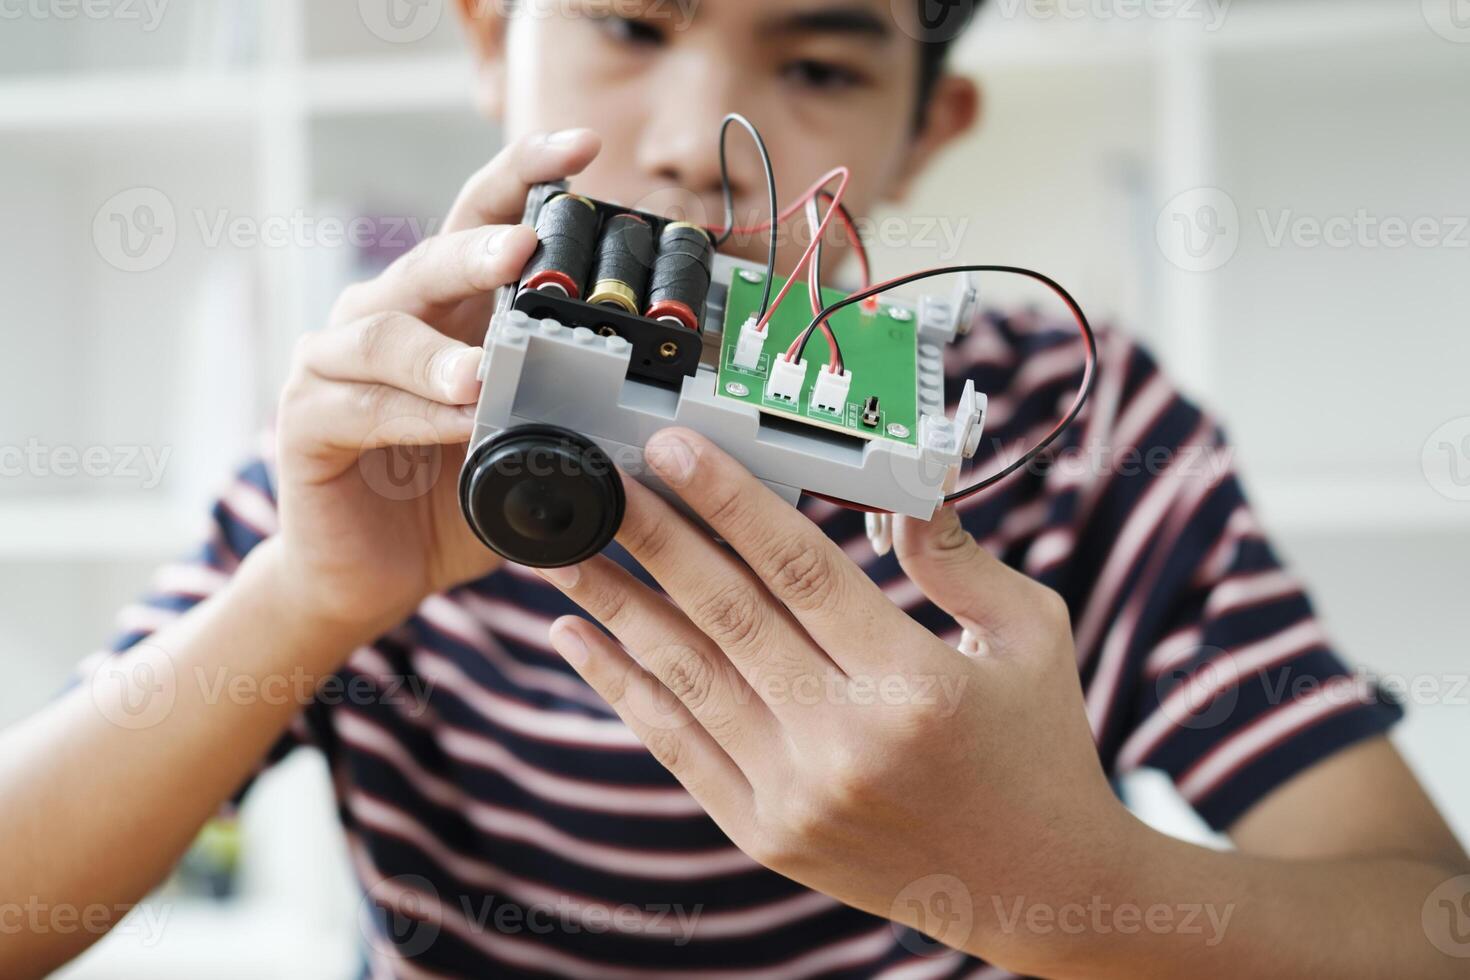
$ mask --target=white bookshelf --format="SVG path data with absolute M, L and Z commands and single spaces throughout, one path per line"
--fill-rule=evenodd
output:
M 1237 158 L 1231 148 L 1237 131 L 1271 128 L 1264 99 L 1309 79 L 1322 88 L 1300 104 L 1356 113 L 1354 69 L 1363 59 L 1403 80 L 1345 142 L 1392 120 L 1403 98 L 1439 88 L 1449 110 L 1470 73 L 1469 48 L 1437 37 L 1412 5 L 1372 2 L 1241 3 L 1213 31 L 1196 22 L 1006 18 L 1007 11 L 1037 11 L 1041 5 L 991 5 L 988 19 L 958 48 L 957 63 L 981 76 L 991 93 L 993 123 L 975 139 L 975 154 L 950 159 L 972 176 L 979 157 L 981 181 L 933 181 L 930 188 L 978 185 L 967 251 L 1007 249 L 1019 261 L 1034 253 L 1100 309 L 1147 337 L 1190 391 L 1223 413 L 1264 468 L 1258 492 L 1282 497 L 1277 510 L 1288 522 L 1300 514 L 1316 528 L 1333 519 L 1402 521 L 1399 498 L 1383 493 L 1358 494 L 1353 506 L 1293 507 L 1322 486 L 1317 461 L 1299 459 L 1301 447 L 1260 434 L 1289 418 L 1284 405 L 1238 395 L 1213 375 L 1239 379 L 1275 340 L 1239 337 L 1236 316 L 1250 318 L 1257 332 L 1276 295 L 1249 286 L 1266 277 L 1284 278 L 1280 253 L 1241 253 L 1216 275 L 1174 270 L 1147 246 L 1140 222 L 1167 200 L 1169 190 L 1229 183 L 1237 166 L 1255 182 L 1260 160 Z M 53 59 L 0 75 L 0 137 L 42 149 L 36 166 L 48 168 L 47 149 L 80 147 L 100 160 L 96 176 L 120 183 L 112 154 L 120 144 L 151 176 L 174 168 L 194 177 L 224 141 L 233 159 L 245 217 L 286 215 L 322 208 L 386 207 L 431 219 L 442 214 L 456 180 L 496 147 L 496 135 L 470 112 L 469 70 L 448 13 L 421 42 L 395 45 L 375 37 L 353 11 L 274 0 L 218 2 L 202 8 L 239 11 L 251 26 L 224 64 L 197 63 L 180 46 L 186 38 L 221 34 L 204 15 L 134 53 L 113 54 L 99 70 L 80 70 L 74 63 L 106 46 L 99 38 L 36 45 Z M 268 411 L 291 340 L 317 320 L 323 301 L 309 274 L 340 259 L 282 247 L 251 253 L 261 341 L 254 417 Z M 1406 431 L 1433 431 L 1410 411 L 1379 414 L 1380 453 L 1365 458 L 1356 440 L 1368 411 L 1359 404 L 1323 466 L 1350 462 L 1370 483 L 1417 482 L 1387 444 Z M 1320 363 L 1320 336 L 1298 333 L 1280 340 L 1293 356 L 1275 359 L 1280 373 Z M 1324 304 L 1303 288 L 1286 294 L 1281 308 L 1308 306 L 1320 322 L 1360 307 L 1351 296 Z M 1098 205 L 1130 180 L 1142 218 Z M 1003 159 L 1052 164 L 1018 188 Z M 1439 308 L 1452 317 L 1466 295 L 1464 284 L 1447 284 Z M 1317 379 L 1346 400 L 1349 376 L 1324 369 Z M 1454 255 L 1423 277 L 1426 291 L 1446 282 Z M 1430 507 L 1421 520 L 1458 522 L 1456 508 Z M 413 137 L 432 138 L 454 136 L 415 159 Z M 104 290 L 106 269 L 80 287 L 84 296 Z M 1462 358 L 1444 358 L 1446 383 L 1413 390 L 1453 391 L 1449 366 Z M 983 179 L 992 170 L 1008 201 L 998 202 Z M 1121 224 L 1130 248 L 1096 247 L 1102 237 L 1115 244 Z M 1454 404 L 1438 404 L 1424 414 L 1450 419 Z M 387 159 L 428 177 L 410 182 Z M 1417 401 L 1378 397 L 1373 410 Z M 930 190 L 918 199 L 956 210 Z M 906 259 L 895 252 L 879 258 L 897 269 Z M 1260 90 L 1244 98 L 1229 93 L 1243 85 Z M 1295 161 L 1310 170 L 1317 162 L 1304 152 Z M 213 168 L 198 184 L 213 192 Z M 1011 284 L 996 283 L 992 293 L 1007 296 Z M 1458 133 L 1440 141 L 1454 150 Z
M 957 49 L 957 63 L 987 88 L 986 124 L 903 205 L 909 213 L 968 217 L 962 255 L 1040 267 L 1071 287 L 1097 320 L 1113 320 L 1147 339 L 1189 391 L 1226 419 L 1264 518 L 1352 631 L 1343 647 L 1368 657 L 1384 634 L 1363 616 L 1404 617 L 1417 649 L 1462 650 L 1470 627 L 1462 607 L 1429 617 L 1421 598 L 1443 593 L 1443 575 L 1465 572 L 1470 505 L 1433 491 L 1421 467 L 1425 440 L 1447 420 L 1470 415 L 1462 368 L 1470 359 L 1468 251 L 1271 249 L 1251 220 L 1258 208 L 1331 215 L 1361 205 L 1385 213 L 1465 215 L 1470 197 L 1470 129 L 1460 124 L 1470 71 L 1470 47 L 1435 32 L 1416 3 L 1235 0 L 1218 30 L 1167 20 L 1136 23 L 1007 18 L 1004 12 L 1046 8 L 991 0 L 986 20 Z M 0 723 L 31 706 L 103 637 L 106 607 L 141 586 L 143 570 L 191 542 L 207 501 L 271 410 L 293 339 L 319 322 L 338 287 L 361 273 L 351 250 L 295 241 L 281 247 L 209 246 L 194 216 L 351 218 L 363 213 L 439 220 L 462 180 L 496 151 L 500 136 L 471 110 L 471 70 L 449 10 L 422 41 L 392 44 L 372 34 L 353 5 L 261 0 L 205 0 L 173 6 L 152 33 L 108 23 L 8 22 L 0 33 L 0 211 L 22 232 L 0 237 L 0 330 L 11 354 L 0 362 L 0 443 L 171 448 L 165 479 L 145 491 L 132 480 L 0 479 L 0 644 L 25 651 L 27 674 Z M 1161 208 L 1181 190 L 1224 187 L 1244 215 L 1236 254 L 1221 269 L 1190 273 L 1167 262 L 1154 236 Z M 97 246 L 93 220 L 112 195 L 138 186 L 162 191 L 177 212 L 177 241 L 166 263 L 144 272 L 120 272 Z M 1446 726 L 1417 742 L 1431 783 L 1470 831 L 1470 800 L 1434 754 Z M 1368 562 L 1388 538 L 1402 567 L 1356 577 L 1339 574 L 1346 555 Z M 876 249 L 880 272 L 926 264 L 932 253 Z M 1032 298 L 1008 282 L 982 284 L 996 301 Z

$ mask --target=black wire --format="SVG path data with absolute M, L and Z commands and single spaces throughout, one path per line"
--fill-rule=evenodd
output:
M 1019 267 L 988 265 L 966 265 L 936 268 L 908 275 L 880 284 L 831 304 L 816 315 L 807 329 L 808 333 L 820 322 L 848 306 L 883 292 L 925 279 L 964 272 L 1017 274 L 1043 283 L 1056 292 L 1068 306 L 1076 318 L 1087 348 L 1087 364 L 1093 368 L 1085 373 L 1081 389 L 1069 413 L 1047 437 L 1020 458 L 985 479 L 944 497 L 945 505 L 959 501 L 995 484 L 1028 465 L 1045 451 L 1075 420 L 1085 403 L 1095 383 L 1097 356 L 1097 348 L 1093 331 L 1081 306 L 1060 284 L 1040 272 Z
M 803 331 L 794 359 L 800 361 L 807 345 L 822 320 L 818 319 L 814 321 Z M 839 201 L 836 205 L 838 211 L 856 228 L 855 222 L 845 204 Z M 835 200 L 835 195 L 826 190 L 819 190 L 814 197 Z M 820 283 L 819 263 L 822 245 L 819 241 L 813 258 L 818 264 L 818 270 L 816 274 Z M 829 321 L 828 325 L 832 332 L 834 345 L 838 344 L 835 331 Z M 837 354 L 841 364 L 841 355 L 839 346 Z
M 821 267 L 823 248 L 823 243 L 818 235 L 818 239 L 814 248 L 810 269 L 812 278 L 820 290 L 822 279 Z M 817 211 L 817 206 L 814 198 L 809 202 L 812 207 L 812 212 L 816 217 L 816 224 L 812 227 L 815 235 L 816 228 L 820 227 L 821 215 Z
M 763 319 L 770 304 L 777 260 L 777 220 L 779 209 L 775 175 L 769 152 L 757 128 L 744 116 L 738 113 L 730 113 L 723 119 L 719 139 L 719 150 L 725 218 L 725 229 L 715 242 L 716 247 L 724 245 L 735 231 L 734 197 L 727 161 L 727 133 L 731 124 L 736 123 L 743 127 L 753 139 L 759 151 L 767 183 L 770 215 L 769 242 L 764 291 L 758 317 Z
M 824 242 L 818 234 L 813 254 L 810 271 L 811 277 L 816 284 L 819 297 L 822 282 L 821 263 Z M 829 321 L 828 326 L 835 361 L 839 371 L 845 370 L 845 362 L 835 333 Z M 795 360 L 800 361 L 805 349 L 806 342 L 822 321 L 818 320 L 806 329 L 804 338 L 796 353 Z M 816 217 L 814 230 L 819 227 L 823 218 L 819 211 L 817 200 L 821 193 L 811 198 L 807 203 Z
M 857 230 L 856 222 L 845 203 L 839 201 L 836 206 L 839 212 L 854 230 L 853 235 L 856 240 L 853 244 L 859 252 L 859 257 L 867 276 L 871 279 L 871 262 L 868 256 L 860 234 Z M 817 192 L 816 196 L 830 201 L 835 200 L 835 194 L 830 190 L 823 188 Z

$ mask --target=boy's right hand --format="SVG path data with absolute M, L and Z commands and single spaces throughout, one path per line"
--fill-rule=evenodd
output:
M 579 173 L 597 154 L 601 141 L 588 129 L 523 139 L 503 150 L 464 186 L 440 234 L 426 240 L 374 279 L 348 287 L 337 302 L 327 326 L 300 339 L 280 402 L 277 435 L 280 530 L 273 549 L 282 596 L 304 620 L 346 629 L 362 643 L 405 618 L 425 596 L 489 573 L 499 560 L 474 537 L 460 514 L 456 487 L 480 387 L 476 374 L 496 289 L 516 279 L 536 246 L 535 230 L 519 224 L 529 186 Z

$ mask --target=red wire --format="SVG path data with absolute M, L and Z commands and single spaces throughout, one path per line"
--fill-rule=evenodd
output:
M 866 290 L 871 285 L 871 263 L 864 243 L 853 221 L 839 205 L 851 175 L 848 167 L 836 167 L 826 173 L 776 215 L 776 223 L 785 222 L 811 200 L 819 196 L 829 199 L 831 203 L 813 238 L 812 243 L 798 261 L 792 275 L 769 307 L 759 327 L 764 328 L 785 297 L 795 276 L 805 267 L 808 271 L 807 275 L 814 314 L 821 309 L 820 285 L 812 282 L 810 266 L 816 243 L 825 231 L 834 213 L 843 225 L 848 241 L 858 255 L 862 272 L 862 289 Z M 820 326 L 829 344 L 829 365 L 842 369 L 837 353 L 838 349 L 829 324 L 824 321 Z M 735 226 L 728 234 L 754 234 L 770 229 L 772 222 L 768 220 L 756 224 Z M 836 191 L 827 190 L 825 186 L 838 177 L 843 179 Z M 726 235 L 726 229 L 706 226 L 714 236 Z M 786 353 L 788 360 L 794 355 L 795 341 Z
M 873 268 L 867 259 L 867 249 L 863 244 L 863 240 L 847 211 L 838 206 L 832 192 L 823 188 L 808 199 L 808 204 L 825 197 L 829 202 L 829 210 L 833 210 L 847 233 L 847 238 L 857 255 L 863 274 L 863 284 L 857 292 L 865 292 L 873 285 Z M 822 284 L 814 281 L 817 261 L 815 253 L 807 265 L 807 290 L 811 298 L 811 313 L 816 314 L 822 312 Z M 823 319 L 820 327 L 828 342 L 828 363 L 837 373 L 847 369 L 847 364 L 842 363 L 842 354 L 832 333 L 832 324 Z M 866 303 L 878 304 L 878 298 L 874 297 Z M 807 223 L 814 223 L 808 211 Z
M 787 220 L 805 205 L 806 201 L 823 189 L 829 183 L 838 176 L 848 172 L 848 167 L 835 167 L 820 178 L 777 215 L 776 220 L 778 224 Z M 767 220 L 757 224 L 738 226 L 730 230 L 728 234 L 754 234 L 767 230 L 772 224 Z M 710 226 L 708 230 L 717 235 L 726 235 L 726 229 Z
M 860 504 L 808 490 L 802 492 L 815 498 L 841 507 L 845 509 L 864 513 L 883 514 L 892 514 L 889 511 Z
M 844 227 L 849 242 L 859 257 L 862 270 L 862 289 L 867 289 L 871 284 L 871 265 L 865 244 L 855 224 L 844 210 L 837 208 L 835 200 L 832 205 Z M 820 196 L 833 200 L 833 192 L 824 189 L 844 168 L 836 168 L 828 173 L 789 204 L 777 217 L 778 222 L 786 221 L 810 199 L 815 196 Z M 736 227 L 730 234 L 755 234 L 770 228 L 769 220 L 756 224 Z M 711 227 L 710 231 L 717 235 L 724 234 L 724 230 Z
M 796 271 L 809 266 L 812 257 L 834 214 L 839 211 L 838 205 L 845 193 L 851 172 L 845 167 L 839 167 L 830 172 L 826 180 L 808 193 L 808 197 L 812 196 L 834 177 L 840 176 L 841 180 L 837 188 L 833 193 L 833 205 L 828 209 L 805 251 L 796 264 Z M 764 328 L 784 300 L 794 280 L 794 276 L 788 279 L 771 304 L 759 326 Z M 791 361 L 801 340 L 799 334 L 784 355 L 786 361 Z
M 814 251 L 812 260 L 807 267 L 808 294 L 813 316 L 819 315 L 823 307 L 823 303 L 818 275 L 816 256 Z M 840 356 L 840 350 L 828 321 L 824 320 L 818 325 L 826 338 L 829 353 L 828 366 L 832 373 L 839 374 L 845 369 Z M 814 228 L 818 226 L 816 195 L 807 200 L 807 219 L 810 226 Z
M 735 226 L 729 229 L 706 227 L 713 235 L 756 234 L 786 220 L 819 195 L 832 201 L 818 225 L 810 243 L 784 285 L 767 310 L 756 329 L 764 329 L 786 296 L 797 275 L 804 267 L 807 271 L 808 291 L 815 317 L 822 313 L 820 284 L 816 280 L 813 256 L 835 212 L 844 226 L 848 240 L 859 256 L 864 284 L 857 292 L 871 295 L 863 302 L 873 302 L 881 292 L 897 284 L 916 281 L 924 276 L 924 272 L 907 274 L 887 280 L 875 287 L 871 285 L 871 266 L 865 246 L 855 226 L 840 204 L 850 178 L 850 170 L 843 165 L 828 172 L 772 219 L 755 225 Z M 960 491 L 945 495 L 940 504 L 955 503 L 999 482 L 1056 438 L 1076 417 L 1089 393 L 1096 368 L 1095 341 L 1085 315 L 1066 291 L 1046 277 L 1030 271 L 1008 267 L 991 267 L 992 271 L 1018 272 L 1041 281 L 1062 299 L 1074 316 L 1083 339 L 1086 353 L 1083 377 L 1072 405 L 1043 440 L 1022 456 L 1019 461 Z M 854 511 L 883 514 L 891 512 L 807 490 L 811 496 Z M 842 369 L 837 359 L 837 345 L 829 324 L 825 320 L 820 323 L 829 345 L 829 365 Z M 784 356 L 790 361 L 810 327 L 798 334 Z M 839 176 L 842 180 L 835 192 L 826 190 L 826 185 Z
M 1081 406 L 1091 387 L 1091 382 L 1096 370 L 1096 358 L 1095 349 L 1089 338 L 1085 315 L 1075 301 L 1057 286 L 1046 280 L 1040 280 L 1062 300 L 1076 320 L 1079 331 L 1084 340 L 1085 359 L 1083 376 L 1072 404 L 1038 445 L 1046 443 L 1056 437 L 1067 426 Z M 866 513 L 893 513 L 817 492 L 804 490 L 808 495 L 850 510 Z M 992 485 L 997 479 L 993 476 L 976 482 L 963 490 L 946 496 L 941 505 L 958 502 Z M 883 282 L 877 288 L 886 288 L 899 281 L 911 281 L 917 276 L 922 276 L 923 272 L 902 275 Z
M 772 302 L 758 326 L 763 330 L 788 293 L 797 273 L 808 267 L 817 243 L 825 232 L 834 214 L 838 214 L 847 231 L 849 239 L 861 255 L 865 279 L 869 276 L 868 256 L 856 228 L 846 217 L 838 206 L 847 188 L 850 177 L 850 169 L 840 165 L 827 172 L 776 216 L 777 223 L 787 220 L 819 193 L 824 193 L 832 199 L 832 204 L 823 218 L 812 241 L 797 262 L 794 271 Z M 772 223 L 768 220 L 754 225 L 737 226 L 729 231 L 730 234 L 752 234 L 769 229 Z M 841 181 L 835 191 L 825 191 L 826 185 L 839 177 Z M 726 235 L 726 229 L 711 226 L 709 230 L 716 235 Z M 788 360 L 794 353 L 794 344 L 786 353 Z M 831 346 L 830 328 L 823 324 Z
M 864 291 L 872 285 L 870 260 L 865 246 L 855 225 L 846 211 L 838 208 L 838 218 L 844 226 L 849 241 L 859 258 L 861 269 L 861 286 L 859 291 Z M 824 190 L 819 192 L 818 196 L 830 199 L 832 194 Z

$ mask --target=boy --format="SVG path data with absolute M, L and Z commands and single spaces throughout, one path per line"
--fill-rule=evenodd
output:
M 299 345 L 270 458 L 244 469 L 197 561 L 171 569 L 114 656 L 92 662 L 89 682 L 4 736 L 0 823 L 11 894 L 112 907 L 136 901 L 166 873 L 205 818 L 266 760 L 309 742 L 327 754 L 358 874 L 375 901 L 404 916 L 372 942 L 373 975 L 816 976 L 1455 976 L 1460 965 L 1428 932 L 1432 896 L 1453 893 L 1467 859 L 1385 737 L 1399 710 L 1362 687 L 1327 647 L 1301 589 L 1279 568 L 1228 471 L 1186 466 L 1190 448 L 1220 444 L 1214 424 L 1176 396 L 1143 353 L 1115 335 L 1104 336 L 1100 387 L 1065 448 L 1132 447 L 1163 465 L 1125 473 L 1063 465 L 1024 473 L 930 523 L 899 521 L 893 557 L 863 551 L 861 516 L 808 500 L 797 514 L 696 434 L 668 431 L 650 445 L 650 463 L 729 543 L 742 562 L 635 484 L 616 553 L 542 575 L 497 564 L 459 519 L 455 488 L 493 289 L 517 277 L 536 241 L 517 221 L 528 184 L 573 175 L 588 194 L 632 203 L 675 198 L 718 219 L 717 123 L 730 110 L 757 120 L 788 188 L 841 163 L 854 169 L 847 203 L 857 215 L 902 190 L 978 113 L 975 87 L 939 67 L 960 8 L 884 0 L 705 0 L 698 4 L 581 2 L 504 5 L 462 0 L 462 17 L 480 66 L 478 96 L 513 142 L 463 188 L 441 235 L 339 300 L 328 325 Z M 1080 346 L 1064 331 L 996 315 L 955 351 L 949 372 L 993 393 L 991 441 L 1006 450 L 1028 445 L 1079 381 Z M 1160 768 L 1239 851 L 1219 854 L 1154 834 L 1121 807 L 1105 777 L 1144 765 Z M 83 932 L 12 937 L 0 951 L 0 974 L 38 976 L 78 952 Z M 263 693 L 304 672 L 345 697 L 218 697 L 219 672 Z M 428 447 L 407 482 L 385 476 L 407 425 Z M 750 154 L 732 154 L 736 196 L 747 210 L 763 191 Z M 958 622 L 976 639 L 963 653 L 952 646 Z M 572 613 L 580 606 L 621 644 Z

